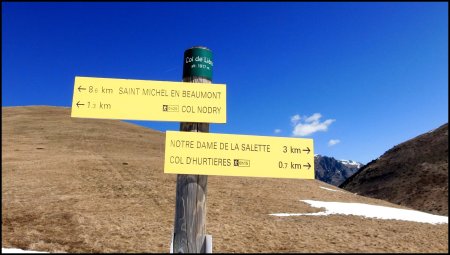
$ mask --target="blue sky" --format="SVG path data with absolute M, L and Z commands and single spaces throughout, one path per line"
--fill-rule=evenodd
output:
M 209 132 L 254 135 L 314 138 L 315 153 L 342 159 L 351 159 L 366 163 L 378 157 L 395 145 L 448 122 L 448 2 L 425 3 L 416 2 L 408 3 L 208 3 L 20 3 L 2 2 L 2 106 L 47 105 L 71 107 L 75 76 L 174 81 L 181 81 L 184 50 L 197 45 L 208 46 L 213 52 L 214 64 L 213 83 L 227 83 L 227 124 L 211 124 Z M 147 121 L 129 121 L 136 124 L 162 131 L 179 129 L 179 123 Z

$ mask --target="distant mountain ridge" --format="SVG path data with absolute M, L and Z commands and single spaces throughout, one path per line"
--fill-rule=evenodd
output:
M 323 181 L 332 185 L 338 186 L 342 183 L 348 178 L 358 171 L 362 164 L 358 162 L 351 160 L 338 160 L 332 157 L 323 156 L 318 154 L 314 156 L 315 173 L 316 179 Z
M 448 123 L 437 128 L 395 146 L 386 152 L 380 157 L 364 166 L 355 174 L 342 183 L 339 187 L 361 195 L 385 200 L 426 212 L 448 215 Z

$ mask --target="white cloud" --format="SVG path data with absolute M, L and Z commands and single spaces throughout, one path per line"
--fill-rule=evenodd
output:
M 341 142 L 340 141 L 339 139 L 332 139 L 328 141 L 328 146 L 330 147 L 335 145 Z
M 295 125 L 300 121 L 300 116 L 301 115 L 297 114 L 291 117 L 291 122 L 294 126 Z
M 306 122 L 308 123 L 320 121 L 318 120 L 323 116 L 319 113 L 315 113 L 311 116 L 306 118 L 305 121 Z
M 319 113 L 314 113 L 313 115 L 308 117 L 308 116 L 303 117 L 304 122 L 299 121 L 301 119 L 298 114 L 291 117 L 291 122 L 295 125 L 294 129 L 292 133 L 295 136 L 306 136 L 314 133 L 320 131 L 327 131 L 328 127 L 335 121 L 337 120 L 333 119 L 328 119 L 322 122 L 320 122 L 320 118 L 323 116 Z
M 280 129 L 276 129 L 275 128 L 274 133 L 277 134 L 281 133 L 282 130 Z

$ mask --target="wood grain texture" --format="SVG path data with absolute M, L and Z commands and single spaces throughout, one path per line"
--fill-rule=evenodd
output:
M 206 206 L 207 184 L 207 175 L 189 175 L 177 174 L 176 197 L 176 202 L 174 227 L 173 248 L 174 253 L 206 253 L 206 248 L 205 238 L 206 234 Z M 180 125 L 180 131 L 199 132 L 209 132 L 209 123 L 190 123 L 182 122 Z M 200 77 L 187 77 L 183 79 L 184 82 L 203 83 L 211 83 L 210 80 Z

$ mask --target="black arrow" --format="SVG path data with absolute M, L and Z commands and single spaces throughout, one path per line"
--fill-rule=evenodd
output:
M 307 151 L 307 154 L 309 154 L 310 150 L 308 146 L 307 149 L 307 150 L 304 149 L 303 151 Z
M 82 88 L 81 85 L 78 87 L 79 92 L 81 92 L 81 90 L 86 90 L 86 88 Z
M 308 171 L 311 167 L 311 166 L 309 162 L 308 161 L 308 165 L 303 165 L 304 167 L 308 167 Z
M 80 104 L 80 101 L 78 101 L 76 105 L 77 105 L 78 109 L 80 105 L 84 105 L 85 104 Z

